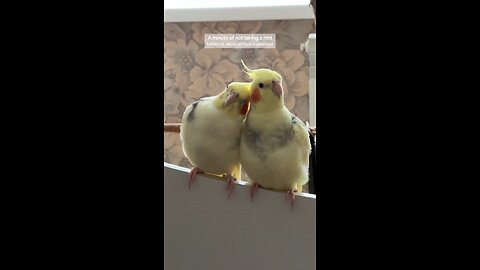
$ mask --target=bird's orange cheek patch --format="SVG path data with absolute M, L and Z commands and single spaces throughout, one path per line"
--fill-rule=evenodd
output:
M 261 97 L 260 92 L 258 88 L 256 88 L 252 91 L 251 98 L 252 99 L 250 99 L 252 103 L 258 103 L 256 102 L 260 101 Z

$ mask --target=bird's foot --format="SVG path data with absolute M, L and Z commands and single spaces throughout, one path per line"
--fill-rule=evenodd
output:
M 258 190 L 259 184 L 257 183 L 253 183 L 253 184 L 251 188 L 251 200 L 253 203 L 254 196 L 257 190 Z
M 297 192 L 296 188 L 295 190 L 291 191 L 293 190 L 288 190 L 287 194 L 286 195 L 286 200 L 290 199 L 291 201 L 291 210 L 293 210 L 294 203 L 295 199 L 295 192 Z
M 197 174 L 199 173 L 203 173 L 204 172 L 197 167 L 193 167 L 191 170 L 190 174 L 189 172 L 188 183 L 188 187 L 190 191 L 191 187 L 191 186 L 195 180 Z
M 227 180 L 227 185 L 226 190 L 229 191 L 227 198 L 229 198 L 231 195 L 235 186 L 235 184 L 236 178 L 229 174 L 227 174 L 223 177 Z

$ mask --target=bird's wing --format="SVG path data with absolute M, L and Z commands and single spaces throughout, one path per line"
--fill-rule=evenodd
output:
M 291 113 L 293 126 L 294 134 L 295 134 L 294 139 L 298 146 L 301 151 L 302 163 L 307 165 L 309 161 L 309 157 L 311 150 L 311 148 L 309 136 L 309 130 L 307 126 L 296 116 L 292 114 Z

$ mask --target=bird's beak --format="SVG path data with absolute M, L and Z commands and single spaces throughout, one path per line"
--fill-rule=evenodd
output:
M 272 90 L 275 95 L 279 97 L 281 97 L 283 93 L 283 89 L 281 83 L 277 81 L 275 81 L 275 82 L 272 86 Z
M 233 92 L 231 92 L 227 97 L 225 101 L 224 102 L 224 107 L 228 106 L 237 100 L 237 99 L 239 95 L 237 93 Z

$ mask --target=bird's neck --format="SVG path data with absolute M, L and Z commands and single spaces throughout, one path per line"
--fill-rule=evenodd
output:
M 255 129 L 260 127 L 267 129 L 274 129 L 277 127 L 285 124 L 291 122 L 291 119 L 286 108 L 279 108 L 281 109 L 274 110 L 267 112 L 250 111 L 247 116 L 246 125 Z
M 262 98 L 262 100 L 256 103 L 251 102 L 251 112 L 258 113 L 264 113 L 278 110 L 283 108 L 284 106 L 285 108 L 284 103 L 283 96 L 279 98 L 275 96 L 270 97 L 269 96 Z

